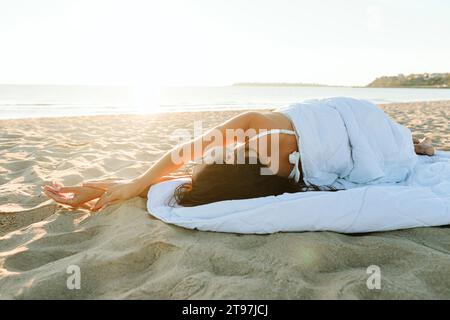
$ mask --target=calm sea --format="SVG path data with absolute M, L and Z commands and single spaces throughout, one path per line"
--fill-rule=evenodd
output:
M 137 90 L 127 87 L 93 86 L 41 86 L 19 85 L 0 85 L 0 119 L 89 115 L 108 114 L 139 114 L 180 111 L 222 110 L 239 109 L 274 108 L 305 99 L 339 96 L 348 96 L 367 99 L 375 103 L 407 102 L 416 101 L 450 100 L 450 89 L 369 88 L 347 87 L 274 87 L 231 86 L 217 87 L 167 87 L 158 91 L 142 89 Z

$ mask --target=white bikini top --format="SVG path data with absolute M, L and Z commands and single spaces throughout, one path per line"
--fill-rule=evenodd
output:
M 301 152 L 295 151 L 289 155 L 289 163 L 295 165 L 289 174 L 288 179 L 294 179 L 295 182 L 299 182 L 301 175 L 299 167 L 300 153 Z M 297 136 L 295 131 L 284 129 L 274 129 L 270 130 L 264 131 L 254 136 L 247 141 L 260 138 L 270 134 L 284 134 L 293 135 Z M 202 163 L 203 159 L 211 157 L 207 154 L 201 158 L 201 160 L 194 161 L 190 161 L 190 163 Z M 214 152 L 214 156 L 208 161 L 214 162 L 214 157 L 217 156 Z M 217 154 L 221 154 L 220 150 Z M 217 147 L 221 150 L 223 148 Z M 214 148 L 209 151 L 215 150 Z
M 294 179 L 295 182 L 299 182 L 301 175 L 299 167 L 300 153 L 299 151 L 293 151 L 289 156 L 289 162 L 294 165 L 294 167 L 291 171 L 288 178 L 290 179 Z M 296 135 L 295 131 L 284 129 L 270 129 L 272 130 L 265 131 L 258 134 L 250 139 L 251 140 L 260 138 L 270 134 L 281 134 Z

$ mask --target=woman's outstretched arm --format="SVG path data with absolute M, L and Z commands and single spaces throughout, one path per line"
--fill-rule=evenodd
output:
M 175 171 L 190 161 L 194 160 L 203 156 L 207 148 L 227 145 L 236 141 L 227 139 L 227 130 L 231 129 L 235 130 L 242 129 L 244 131 L 251 127 L 259 126 L 261 119 L 259 112 L 247 112 L 236 116 L 208 131 L 204 134 L 195 138 L 188 142 L 177 146 L 167 152 L 152 166 L 144 173 L 126 183 L 106 188 L 104 188 L 105 192 L 100 198 L 91 210 L 98 210 L 105 206 L 141 195 L 145 194 L 149 187 L 154 184 L 160 182 L 161 177 L 166 176 Z M 101 182 L 90 182 L 82 184 L 85 186 L 102 188 Z M 223 139 L 217 139 L 218 132 Z
M 58 203 L 76 208 L 86 208 L 93 209 L 88 207 L 87 203 L 93 200 L 100 198 L 107 189 L 120 184 L 126 183 L 127 180 L 122 180 L 113 179 L 100 181 L 96 187 L 82 186 L 64 186 L 55 182 L 51 185 L 44 185 L 42 188 L 43 193 L 48 197 Z M 169 176 L 163 176 L 157 181 L 160 182 L 183 177 L 188 177 L 185 175 L 173 175 Z M 146 198 L 150 185 L 138 196 Z
M 241 129 L 245 131 L 251 127 L 258 127 L 262 117 L 259 112 L 247 112 L 236 116 L 209 130 L 204 134 L 186 143 L 177 146 L 170 150 L 151 167 L 146 172 L 135 179 L 136 183 L 142 188 L 152 185 L 159 177 L 170 174 L 178 169 L 188 162 L 199 158 L 203 156 L 207 148 L 226 146 L 234 142 L 234 135 L 231 140 L 227 135 L 227 130 L 237 130 Z M 222 139 L 217 139 L 218 133 Z

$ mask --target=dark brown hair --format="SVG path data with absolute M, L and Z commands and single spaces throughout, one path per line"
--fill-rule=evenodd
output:
M 206 204 L 219 201 L 255 198 L 288 193 L 311 191 L 337 191 L 331 187 L 320 188 L 314 185 L 305 185 L 302 175 L 298 183 L 290 179 L 276 175 L 262 175 L 260 169 L 268 166 L 262 165 L 259 161 L 255 164 L 250 164 L 246 155 L 245 164 L 216 164 L 216 163 L 205 165 L 192 182 L 184 183 L 177 187 L 174 193 L 174 199 L 177 204 L 188 207 Z

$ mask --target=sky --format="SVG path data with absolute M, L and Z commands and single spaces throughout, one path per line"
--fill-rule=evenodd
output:
M 159 1 L 69 0 L 0 0 L 0 83 L 29 84 L 99 84 L 149 86 L 227 85 L 237 82 L 298 82 L 343 85 L 366 85 L 377 76 L 429 72 L 450 72 L 450 1 L 434 0 L 321 0 L 163 0 Z

